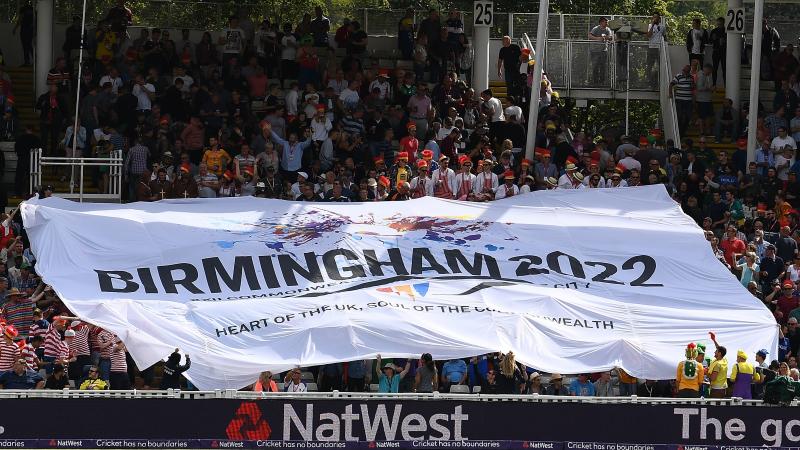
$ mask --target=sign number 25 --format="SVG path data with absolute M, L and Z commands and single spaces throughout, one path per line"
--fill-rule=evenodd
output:
M 744 31 L 745 20 L 744 9 L 742 8 L 732 8 L 727 10 L 726 17 L 726 31 L 732 33 L 743 33 Z
M 475 1 L 473 14 L 474 20 L 474 26 L 485 27 L 489 27 L 493 26 L 493 2 L 489 1 Z

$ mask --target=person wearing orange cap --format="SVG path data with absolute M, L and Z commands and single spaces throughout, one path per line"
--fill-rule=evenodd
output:
M 408 152 L 398 152 L 395 160 L 395 164 L 390 168 L 388 177 L 392 182 L 395 185 L 401 182 L 408 182 L 412 177 L 412 169 L 408 166 L 409 156 Z
M 429 170 L 430 173 L 439 168 L 437 153 L 431 149 L 426 147 L 421 153 L 421 158 L 428 162 Z M 438 144 L 435 144 L 435 140 L 434 142 L 438 153 Z
M 191 168 L 189 162 L 184 162 L 179 168 L 179 174 L 172 183 L 170 191 L 170 198 L 198 198 L 198 188 L 194 179 L 190 174 Z M 250 166 L 251 171 L 254 166 Z
M 474 200 L 474 196 L 473 187 L 475 186 L 476 176 L 471 173 L 472 161 L 467 155 L 460 155 L 459 160 L 460 171 L 456 176 L 455 182 L 457 187 L 456 194 L 456 199 L 464 201 L 470 201 Z
M 18 332 L 14 325 L 8 324 L 2 328 L 2 337 L 0 337 L 0 373 L 6 371 L 11 370 L 15 361 L 21 357 L 21 349 L 14 343 L 14 339 L 18 337 Z
M 592 177 L 596 175 L 598 177 L 597 182 L 597 187 L 605 187 L 606 181 L 600 173 L 599 165 L 599 161 L 592 159 L 588 165 L 588 170 L 584 177 L 583 184 L 588 187 Z
M 549 188 L 548 187 L 546 182 L 547 178 L 558 178 L 558 170 L 555 164 L 551 160 L 551 154 L 549 150 L 542 148 L 539 154 L 542 162 L 534 167 L 534 175 L 538 188 L 543 189 Z
M 311 119 L 312 140 L 319 146 L 327 139 L 329 133 L 333 127 L 331 121 L 326 114 L 325 109 L 326 109 L 324 104 L 317 104 L 315 107 L 315 114 L 312 121 Z
M 218 195 L 218 197 L 236 197 L 240 196 L 240 190 L 239 181 L 234 173 L 230 170 L 226 170 L 223 175 L 220 179 L 220 185 Z
M 389 187 L 391 183 L 389 179 L 385 176 L 380 176 L 377 181 L 374 197 L 375 201 L 384 201 L 388 198 L 389 192 Z
M 418 176 L 414 177 L 410 182 L 411 198 L 418 198 L 426 196 L 433 196 L 433 180 L 428 176 L 429 170 L 428 163 L 424 160 L 419 160 L 417 163 L 417 168 Z
M 397 184 L 394 190 L 390 191 L 387 198 L 388 201 L 403 201 L 411 199 L 411 191 L 410 184 L 404 181 Z
M 489 201 L 493 199 L 495 192 L 499 185 L 498 176 L 493 171 L 493 162 L 489 159 L 485 159 L 483 162 L 483 170 L 481 173 L 477 174 L 473 191 L 476 201 Z
M 518 186 L 514 182 L 516 177 L 513 171 L 508 170 L 503 173 L 504 184 L 496 189 L 495 196 L 495 200 L 501 199 L 519 194 L 519 190 Z
M 415 122 L 409 122 L 406 126 L 408 134 L 400 139 L 399 144 L 399 151 L 408 153 L 409 159 L 409 164 L 415 164 L 417 154 L 418 154 L 420 142 L 417 138 L 416 133 L 417 128 Z
M 379 93 L 379 98 L 382 100 L 387 100 L 391 95 L 391 85 L 389 81 L 389 69 L 379 69 L 377 76 L 370 84 L 369 87 L 368 92 L 373 92 L 376 88 Z
M 526 181 L 525 182 L 527 175 L 534 176 L 534 169 L 532 161 L 524 157 L 520 163 L 517 175 L 517 185 L 521 187 L 525 185 Z
M 432 172 L 432 177 L 434 184 L 434 195 L 439 198 L 454 199 L 457 188 L 455 181 L 455 173 L 449 166 L 449 158 L 445 155 L 440 155 L 439 168 Z

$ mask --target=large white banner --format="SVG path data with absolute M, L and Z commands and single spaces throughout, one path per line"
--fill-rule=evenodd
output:
M 374 357 L 407 357 L 429 352 L 438 360 L 513 349 L 519 360 L 540 370 L 573 373 L 603 370 L 619 366 L 638 377 L 672 379 L 687 342 L 706 341 L 710 329 L 731 352 L 741 348 L 751 354 L 762 348 L 777 350 L 777 325 L 768 310 L 716 261 L 700 229 L 659 186 L 643 188 L 537 192 L 491 203 L 465 203 L 427 197 L 406 202 L 356 203 L 298 203 L 250 198 L 177 200 L 123 205 L 81 204 L 55 198 L 26 201 L 21 211 L 37 261 L 36 270 L 79 317 L 119 334 L 140 367 L 147 367 L 178 347 L 193 357 L 188 376 L 199 389 L 238 388 L 252 383 L 261 371 Z

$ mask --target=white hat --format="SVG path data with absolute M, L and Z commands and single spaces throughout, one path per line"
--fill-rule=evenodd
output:
M 79 320 L 75 320 L 71 322 L 70 327 L 76 327 L 81 324 L 81 321 Z
M 303 178 L 308 179 L 308 174 L 305 172 L 300 171 L 296 173 L 298 176 L 302 176 Z
M 65 332 L 64 336 L 67 337 L 73 337 L 76 335 L 75 331 L 71 329 L 67 329 Z
M 377 185 L 377 181 L 373 178 L 369 178 L 367 181 L 367 185 L 370 187 L 376 187 Z

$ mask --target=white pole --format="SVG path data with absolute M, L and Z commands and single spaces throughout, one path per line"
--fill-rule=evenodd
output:
M 540 0 L 538 16 L 537 36 L 535 54 L 535 63 L 531 88 L 531 96 L 530 101 L 526 145 L 525 154 L 527 159 L 534 160 L 534 155 L 537 127 L 542 76 L 544 65 L 548 22 L 549 4 L 549 0 Z
M 629 69 L 630 57 L 630 51 L 629 42 L 622 43 L 626 46 L 626 89 L 625 112 L 625 134 L 628 135 L 630 134 L 629 129 L 629 112 L 630 90 L 630 85 L 629 81 L 630 73 Z
M 82 78 L 82 64 L 84 48 L 85 23 L 86 19 L 86 0 L 83 0 L 81 31 L 81 37 L 78 62 L 78 71 L 76 84 L 75 115 L 73 124 L 72 151 L 72 156 L 75 157 L 79 132 L 78 124 L 79 120 L 80 94 Z M 70 161 L 70 168 L 71 177 L 70 182 L 70 192 L 73 193 L 75 181 L 74 178 L 75 174 L 74 161 Z M 83 197 L 83 160 L 81 160 L 80 200 L 82 203 Z
M 752 47 L 752 52 L 750 84 L 750 94 L 748 124 L 748 136 L 747 159 L 748 163 L 755 161 L 756 145 L 757 147 L 756 134 L 760 85 L 760 72 L 761 48 L 763 37 L 763 0 L 756 0 L 754 3 L 754 25 Z
M 52 64 L 53 48 L 53 32 L 54 0 L 38 0 L 36 4 L 37 28 L 36 37 L 35 60 L 35 84 L 37 96 L 47 92 L 48 88 L 47 83 L 47 75 Z
M 473 26 L 473 44 L 475 51 L 475 58 L 473 66 L 473 76 L 472 80 L 475 91 L 477 95 L 488 88 L 489 84 L 489 46 L 490 28 L 486 26 Z
M 742 37 L 741 33 L 727 33 L 726 40 L 726 52 L 725 59 L 726 63 L 725 72 L 725 96 L 732 100 L 733 106 L 739 111 L 741 107 L 740 89 L 741 79 L 741 59 Z M 743 6 L 743 0 L 728 0 L 728 9 L 734 10 Z

